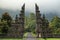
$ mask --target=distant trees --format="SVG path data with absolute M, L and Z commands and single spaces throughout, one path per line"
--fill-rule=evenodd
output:
M 35 30 L 36 22 L 35 17 L 36 17 L 34 13 L 30 13 L 29 17 L 26 17 L 26 28 L 27 26 L 26 31 L 29 31 L 34 32 Z
M 30 19 L 28 20 L 32 21 L 30 20 L 35 20 L 36 17 L 34 13 L 30 13 L 29 17 Z
M 28 27 L 30 27 L 31 32 L 35 32 L 36 22 L 36 17 L 34 13 L 30 13 L 29 18 L 29 22 Z
M 60 34 L 60 18 L 57 16 L 56 16 L 51 20 L 50 24 L 49 24 L 52 29 L 53 32 L 52 33 L 56 34 Z

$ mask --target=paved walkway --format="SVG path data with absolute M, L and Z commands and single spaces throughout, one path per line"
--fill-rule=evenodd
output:
M 28 33 L 26 38 L 23 39 L 26 40 L 36 40 L 36 37 L 33 37 L 32 33 Z

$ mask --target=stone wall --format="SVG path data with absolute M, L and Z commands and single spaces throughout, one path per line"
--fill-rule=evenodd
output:
M 60 34 L 53 34 L 53 38 L 60 38 Z
M 4 38 L 8 37 L 7 34 L 0 34 L 0 38 Z
M 44 36 L 41 37 L 44 38 L 46 37 L 47 38 L 60 38 L 60 34 L 47 34 Z

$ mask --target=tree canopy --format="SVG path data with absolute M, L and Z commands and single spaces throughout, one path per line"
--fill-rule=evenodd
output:
M 53 33 L 60 33 L 60 29 L 59 31 L 60 27 L 60 18 L 57 16 L 56 16 L 51 20 L 50 24 L 49 24 L 53 31 Z
M 36 20 L 35 19 L 35 14 L 34 13 L 30 13 L 29 17 L 26 17 L 26 31 L 30 31 L 33 32 L 35 31 Z
M 11 16 L 7 13 L 9 12 L 5 12 L 2 16 L 1 22 L 2 21 L 7 21 L 8 26 L 9 26 L 10 28 L 12 19 Z

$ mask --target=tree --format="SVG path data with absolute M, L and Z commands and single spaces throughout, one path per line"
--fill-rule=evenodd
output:
M 35 19 L 36 17 L 34 13 L 30 13 L 29 20 L 28 26 L 31 32 L 34 32 L 35 31 L 36 21 Z
M 56 33 L 54 34 L 60 33 L 59 29 L 60 27 L 60 18 L 57 16 L 56 16 L 51 20 L 50 24 L 49 24 L 53 31 L 53 33 Z
M 9 12 L 5 12 L 2 16 L 1 22 L 2 21 L 4 20 L 7 21 L 8 26 L 9 26 L 10 28 L 12 19 L 11 16 L 7 13 Z
M 28 20 L 32 21 L 30 20 L 35 20 L 36 17 L 34 13 L 30 13 L 29 17 L 30 19 Z
M 2 33 L 8 33 L 8 28 L 5 24 L 2 29 L 1 28 Z
M 36 21 L 35 18 L 35 14 L 34 13 L 30 13 L 30 16 L 29 17 L 25 17 L 25 21 L 26 25 L 25 24 L 26 28 L 26 31 L 29 31 L 34 32 L 35 30 Z
M 34 19 L 33 21 L 29 22 L 28 27 L 27 29 L 32 32 L 35 32 L 36 22 Z
M 1 25 L 3 25 L 1 29 L 1 33 L 8 33 L 8 26 L 6 21 L 2 22 L 3 24 Z

